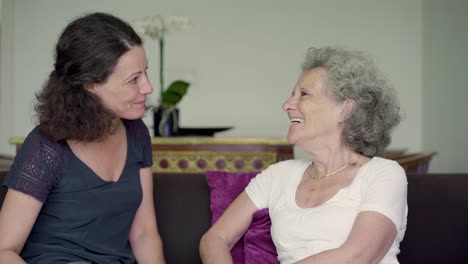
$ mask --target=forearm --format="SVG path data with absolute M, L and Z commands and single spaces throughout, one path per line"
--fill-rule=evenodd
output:
M 26 263 L 16 252 L 9 250 L 0 250 L 0 263 L 22 264 L 26 264 Z
M 162 242 L 158 235 L 144 235 L 139 238 L 131 242 L 132 249 L 135 256 L 137 260 L 137 263 L 141 264 L 145 264 L 149 263 L 154 264 L 154 263 L 161 264 L 165 263 L 163 251 Z
M 207 234 L 202 237 L 200 244 L 200 253 L 203 263 L 208 264 L 215 264 L 219 263 L 232 264 L 233 262 L 232 257 L 230 253 L 230 248 L 227 242 L 221 238 L 211 234 Z

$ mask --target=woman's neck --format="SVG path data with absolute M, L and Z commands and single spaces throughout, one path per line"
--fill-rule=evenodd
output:
M 334 147 L 326 147 L 309 152 L 313 161 L 313 165 L 316 171 L 321 175 L 326 175 L 340 168 L 349 164 L 353 164 L 357 165 L 361 164 L 362 156 L 345 146 L 336 146 Z

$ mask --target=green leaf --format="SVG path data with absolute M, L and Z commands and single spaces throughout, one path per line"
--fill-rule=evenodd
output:
M 189 83 L 181 80 L 177 80 L 172 83 L 169 86 L 162 94 L 161 101 L 162 106 L 171 107 L 177 105 L 182 99 L 187 92 L 188 88 L 190 85 Z

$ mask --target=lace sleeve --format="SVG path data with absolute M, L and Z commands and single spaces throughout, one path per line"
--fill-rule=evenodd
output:
M 51 190 L 57 183 L 60 179 L 63 170 L 64 164 L 63 146 L 58 142 L 54 142 L 49 140 L 40 134 L 36 127 L 28 136 L 25 140 L 10 170 L 4 180 L 3 185 L 9 188 L 28 194 L 42 202 L 45 202 Z

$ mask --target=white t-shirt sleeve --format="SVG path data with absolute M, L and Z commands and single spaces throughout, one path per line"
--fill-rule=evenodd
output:
M 405 172 L 401 166 L 397 162 L 383 159 L 381 159 L 381 163 L 370 170 L 367 179 L 367 186 L 363 191 L 362 202 L 358 209 L 359 212 L 366 211 L 374 211 L 382 214 L 389 218 L 395 225 L 398 231 L 404 222 L 407 212 L 407 180 Z
M 265 170 L 260 173 L 254 178 L 250 182 L 245 189 L 247 194 L 251 200 L 259 210 L 262 209 L 267 208 L 270 199 L 272 182 L 271 166 Z
M 310 161 L 298 160 L 286 160 L 271 165 L 252 179 L 245 189 L 247 194 L 251 200 L 260 211 L 260 209 L 269 208 L 285 192 L 292 181 L 294 181 L 295 177 L 302 177 L 302 173 L 306 167 L 310 164 Z

